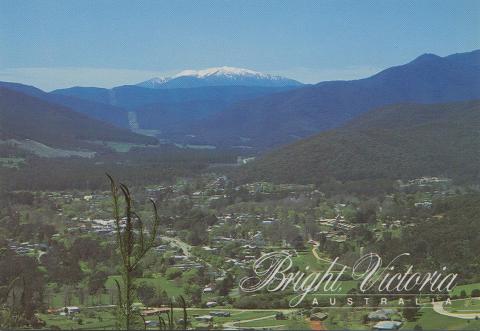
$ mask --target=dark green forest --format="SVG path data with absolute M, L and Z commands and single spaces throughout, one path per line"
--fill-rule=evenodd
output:
M 328 131 L 268 153 L 242 168 L 237 177 L 240 181 L 265 180 L 286 183 L 325 183 L 333 180 L 348 181 L 413 178 L 423 176 L 443 176 L 463 181 L 480 180 L 480 102 L 472 101 L 459 103 L 432 105 L 405 104 L 392 106 L 370 112 L 339 129 Z

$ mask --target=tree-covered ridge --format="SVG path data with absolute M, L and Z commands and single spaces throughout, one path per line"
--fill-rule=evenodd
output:
M 369 112 L 339 129 L 329 131 L 295 143 L 269 153 L 243 168 L 240 172 L 241 179 L 267 179 L 279 182 L 318 183 L 325 182 L 329 177 L 340 180 L 387 179 L 410 178 L 427 175 L 439 175 L 458 178 L 478 178 L 480 159 L 478 152 L 480 148 L 480 101 L 470 101 L 468 102 L 429 105 L 409 104 L 395 105 Z
M 265 96 L 240 102 L 227 110 L 214 116 L 203 125 L 203 135 L 214 143 L 238 145 L 248 139 L 248 145 L 260 148 L 267 148 L 284 144 L 341 126 L 360 115 L 374 109 L 400 103 L 444 103 L 471 100 L 480 98 L 480 50 L 457 54 L 444 57 L 431 54 L 425 54 L 406 64 L 389 68 L 367 78 L 348 81 L 329 81 L 284 92 Z
M 388 257 L 393 257 L 404 252 L 411 252 L 411 263 L 419 268 L 441 268 L 445 266 L 450 270 L 454 270 L 459 273 L 459 281 L 464 283 L 479 281 L 480 267 L 480 240 L 478 226 L 480 211 L 480 196 L 477 192 L 438 200 L 434 202 L 432 213 L 435 216 L 417 224 L 414 228 L 406 229 L 399 238 L 386 237 L 373 245 L 374 250 L 383 252 Z
M 149 143 L 156 143 L 156 139 L 136 134 L 124 129 L 121 129 L 77 113 L 66 107 L 50 103 L 35 97 L 4 88 L 0 88 L 0 139 L 17 139 L 21 140 L 30 139 L 55 147 L 77 147 L 86 145 L 82 141 L 93 141 L 97 140 L 106 141 L 117 141 L 148 144 Z

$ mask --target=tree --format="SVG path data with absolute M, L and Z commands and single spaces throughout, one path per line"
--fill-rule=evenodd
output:
M 105 283 L 108 277 L 107 273 L 104 271 L 100 270 L 98 271 L 94 271 L 92 275 L 89 277 L 88 284 L 89 295 L 94 295 L 100 291 L 105 289 Z
M 403 309 L 403 317 L 408 321 L 415 321 L 420 308 L 416 303 L 414 299 L 411 299 L 407 305 L 409 305 Z
M 198 285 L 194 284 L 187 283 L 184 288 L 184 291 L 187 296 L 189 296 L 193 304 L 197 304 L 201 302 L 202 295 L 202 291 L 200 287 Z
M 365 313 L 362 317 L 362 323 L 364 324 L 368 324 L 369 320 L 367 313 L 366 315 Z
M 295 236 L 291 242 L 291 244 L 295 249 L 300 250 L 305 249 L 304 242 L 303 238 L 299 235 Z
M 51 281 L 73 286 L 81 280 L 83 276 L 83 274 L 79 264 L 79 261 L 63 243 L 54 241 L 52 243 L 52 248 L 49 253 L 42 256 L 42 264 L 46 266 L 49 277 Z
M 361 205 L 357 210 L 354 216 L 354 220 L 352 220 L 356 223 L 375 223 L 376 219 L 376 206 L 374 203 L 370 202 L 366 202 Z
M 304 230 L 305 228 L 305 236 L 311 239 L 311 238 L 315 238 L 316 234 L 318 233 L 320 229 L 316 222 L 315 222 L 312 220 L 307 220 L 305 223 Z
M 37 260 L 31 257 L 17 255 L 11 251 L 4 250 L 0 250 L 0 328 L 12 329 L 22 327 L 28 324 L 32 325 L 36 319 L 35 315 L 35 311 L 43 308 L 43 295 L 45 286 L 43 274 L 39 268 Z
M 164 290 L 160 291 L 156 291 L 156 295 L 152 303 L 152 306 L 159 306 L 166 305 L 170 303 L 170 299 L 168 296 L 167 292 Z
M 179 268 L 171 267 L 166 270 L 165 275 L 167 279 L 172 280 L 177 278 L 181 276 L 182 272 Z
M 234 281 L 233 276 L 229 273 L 227 273 L 226 277 L 221 281 L 218 287 L 218 291 L 219 295 L 223 296 L 227 296 L 234 285 Z
M 146 233 L 145 225 L 133 208 L 133 201 L 129 190 L 127 186 L 123 184 L 118 185 L 111 176 L 106 174 L 110 181 L 113 204 L 113 216 L 115 220 L 116 230 L 116 239 L 121 258 L 121 266 L 122 284 L 115 280 L 118 289 L 119 309 L 122 318 L 120 322 L 121 326 L 128 330 L 132 329 L 135 315 L 139 313 L 134 311 L 133 306 L 135 295 L 135 273 L 146 253 L 154 247 L 160 221 L 158 214 L 156 203 L 152 200 L 151 201 L 153 208 L 153 223 L 148 236 Z M 123 197 L 123 202 L 124 212 L 122 216 L 120 210 L 121 206 L 120 197 Z M 125 222 L 125 226 L 123 230 L 121 224 L 124 217 Z
M 143 282 L 137 289 L 137 293 L 138 297 L 144 305 L 148 306 L 152 306 L 152 304 L 154 301 L 156 297 L 156 291 L 154 287 L 147 284 L 147 283 Z
M 106 258 L 104 250 L 101 246 L 99 241 L 94 239 L 90 237 L 80 237 L 75 239 L 70 250 L 72 255 L 77 260 L 83 260 L 95 262 L 91 265 L 94 267 L 97 261 L 101 261 Z
M 13 315 L 13 309 L 6 304 L 13 290 L 15 284 L 19 279 L 19 275 L 0 275 L 0 277 L 2 280 L 0 284 L 0 307 L 3 307 L 0 310 L 0 328 L 11 328 L 14 324 L 15 319 Z M 7 256 L 7 249 L 0 249 L 0 257 L 2 257 L 2 263 L 6 260 L 3 256 Z

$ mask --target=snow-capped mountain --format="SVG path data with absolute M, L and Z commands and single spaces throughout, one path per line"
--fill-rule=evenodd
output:
M 155 77 L 149 80 L 136 84 L 137 86 L 149 88 L 154 88 L 152 89 L 158 88 L 163 84 L 167 82 L 168 80 L 167 78 L 163 78 Z
M 247 69 L 224 66 L 222 67 L 215 67 L 202 70 L 185 70 L 172 77 L 175 78 L 187 76 L 199 78 L 204 78 L 212 76 L 226 76 L 234 78 L 237 77 L 253 77 L 265 79 L 283 79 L 279 76 L 274 76 L 251 70 Z
M 151 88 L 186 88 L 210 86 L 250 86 L 273 87 L 297 86 L 302 84 L 297 81 L 279 76 L 267 74 L 247 69 L 223 66 L 225 67 L 217 67 L 200 70 L 185 70 L 169 78 L 154 78 L 136 85 Z

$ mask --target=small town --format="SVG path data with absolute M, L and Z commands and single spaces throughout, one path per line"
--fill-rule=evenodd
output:
M 364 327 L 382 330 L 397 329 L 414 321 L 421 307 L 432 305 L 436 315 L 438 303 L 447 312 L 459 299 L 472 300 L 478 291 L 459 293 L 459 289 L 473 286 L 461 284 L 450 293 L 436 299 L 420 293 L 416 297 L 396 295 L 383 296 L 359 292 L 359 283 L 345 272 L 340 275 L 340 293 L 308 294 L 306 300 L 294 308 L 290 307 L 294 292 L 277 294 L 244 293 L 238 284 L 243 278 L 251 275 L 255 261 L 266 254 L 280 251 L 290 256 L 295 270 L 323 272 L 327 269 L 335 257 L 339 257 L 334 273 L 346 270 L 360 257 L 374 249 L 364 239 L 377 241 L 390 240 L 430 219 L 436 219 L 433 203 L 437 200 L 455 196 L 459 189 L 446 178 L 425 177 L 397 183 L 398 190 L 379 199 L 366 201 L 347 195 L 329 196 L 312 185 L 292 185 L 258 182 L 237 186 L 227 177 L 207 174 L 198 179 L 180 178 L 175 185 L 153 185 L 132 190 L 138 217 L 149 219 L 149 200 L 157 202 L 161 223 L 154 246 L 145 257 L 138 275 L 138 301 L 135 306 L 144 318 L 146 328 L 157 328 L 159 322 L 150 317 L 168 315 L 171 308 L 174 316 L 181 315 L 181 308 L 168 305 L 181 296 L 186 301 L 189 327 L 236 329 L 247 327 L 269 329 L 287 327 L 316 328 L 320 325 L 338 325 L 344 316 Z M 7 242 L 8 248 L 19 255 L 35 257 L 52 278 L 52 282 L 44 285 L 45 313 L 37 314 L 38 323 L 50 325 L 109 325 L 118 304 L 118 290 L 115 283 L 119 276 L 116 266 L 117 230 L 125 231 L 127 219 L 124 215 L 117 221 L 112 216 L 111 196 L 108 191 L 66 191 L 60 192 L 12 192 L 21 204 L 17 218 L 23 224 Z M 68 269 L 50 270 L 59 260 L 73 263 Z M 39 210 L 49 210 L 49 222 L 40 222 Z M 368 310 L 360 316 L 360 308 Z M 395 204 L 402 204 L 401 213 Z

